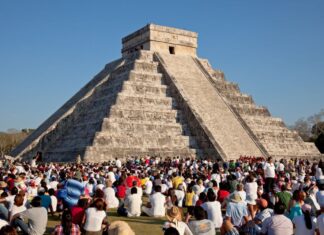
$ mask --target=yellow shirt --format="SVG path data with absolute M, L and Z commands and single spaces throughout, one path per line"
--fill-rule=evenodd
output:
M 185 205 L 188 206 L 193 206 L 193 198 L 195 194 L 194 192 L 189 193 L 188 191 L 186 194 Z
M 177 176 L 172 179 L 173 188 L 176 189 L 177 189 L 180 184 L 183 183 L 183 178 L 181 176 Z

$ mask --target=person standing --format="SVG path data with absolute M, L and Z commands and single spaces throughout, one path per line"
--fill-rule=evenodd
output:
M 208 219 L 212 221 L 214 224 L 215 228 L 219 229 L 222 225 L 223 221 L 220 202 L 216 201 L 216 196 L 213 190 L 211 189 L 209 189 L 207 193 L 207 197 L 208 201 L 202 204 L 201 206 L 207 213 Z
M 275 177 L 275 166 L 273 162 L 272 157 L 269 157 L 267 163 L 265 163 L 264 168 L 263 166 L 265 181 L 265 187 L 264 189 L 266 193 L 272 192 L 271 191 L 274 185 Z

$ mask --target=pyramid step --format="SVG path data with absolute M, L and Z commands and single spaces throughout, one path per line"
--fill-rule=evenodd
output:
M 242 117 L 247 124 L 255 127 L 258 126 L 263 127 L 274 126 L 281 127 L 285 127 L 285 125 L 282 119 L 269 116 L 254 116 L 241 114 L 240 116 Z
M 283 128 L 279 130 L 270 130 L 272 129 L 255 131 L 254 132 L 260 139 L 260 137 L 264 137 L 285 138 L 295 138 L 299 139 L 299 135 L 295 132 L 289 130 L 289 129 L 285 129 Z
M 246 104 L 250 105 L 253 104 L 253 100 L 251 96 L 244 94 L 237 95 L 239 94 L 226 93 L 228 94 L 225 94 L 225 97 L 227 101 L 231 104 Z
M 161 96 L 165 97 L 167 93 L 166 94 L 166 89 L 167 89 L 166 85 L 152 86 L 143 84 L 139 84 L 134 82 L 132 82 L 126 81 L 128 82 L 124 82 L 122 92 L 126 92 L 126 94 L 132 95 L 130 94 L 149 96 L 149 95 L 154 96 Z
M 154 60 L 153 55 L 155 54 L 151 51 L 145 50 L 140 50 L 137 57 L 138 59 L 150 62 L 153 62 Z
M 166 146 L 173 147 L 179 147 L 183 146 L 190 147 L 190 140 L 188 136 L 162 136 L 164 135 L 159 136 L 151 134 L 143 134 L 142 136 L 130 135 L 115 135 L 117 136 L 110 135 L 106 135 L 100 134 L 94 139 L 93 146 L 97 146 L 120 147 L 168 147 Z
M 233 93 L 240 94 L 240 90 L 238 86 L 238 84 L 234 83 L 224 80 L 225 81 L 219 80 L 214 80 L 214 82 L 217 88 L 222 92 L 228 92 Z
M 124 93 L 120 93 L 117 98 L 116 105 L 119 106 L 136 108 L 141 109 L 144 107 L 148 107 L 154 109 L 168 109 L 168 110 L 172 109 L 172 98 L 168 97 L 154 97 L 156 98 L 141 96 L 143 95 L 125 95 Z
M 270 116 L 270 113 L 267 108 L 262 106 L 258 106 L 254 104 L 233 104 L 231 105 L 234 110 L 235 110 L 240 114 L 256 116 Z
M 155 60 L 153 58 L 154 52 L 146 50 L 139 50 L 137 51 L 136 51 L 130 54 L 123 56 L 125 60 L 129 61 L 132 60 L 138 59 L 152 62 Z
M 151 110 L 153 111 L 147 110 L 141 110 L 121 109 L 113 106 L 109 114 L 109 117 L 118 118 L 123 118 L 128 121 L 135 120 L 141 120 L 148 121 L 150 120 L 154 122 L 155 121 L 162 121 L 162 120 L 166 123 L 170 123 L 175 121 L 177 116 L 177 111 L 175 110 Z
M 182 131 L 181 125 L 177 124 L 178 123 L 172 124 L 165 124 L 163 123 L 157 124 L 150 122 L 143 123 L 125 122 L 121 120 L 118 122 L 113 121 L 109 119 L 105 119 L 102 125 L 102 131 L 104 132 L 121 133 L 119 132 L 126 133 L 130 132 L 132 133 L 136 132 L 137 133 L 152 133 L 157 134 L 162 133 L 166 133 L 169 135 L 179 135 L 183 132 Z
M 147 83 L 156 84 L 162 84 L 162 74 L 160 73 L 155 73 L 141 72 L 133 70 L 129 72 L 129 81 L 143 82 Z
M 113 159 L 117 157 L 120 158 L 124 158 L 137 156 L 138 157 L 153 156 L 163 158 L 179 156 L 184 157 L 190 157 L 200 155 L 201 151 L 196 149 L 182 148 L 177 149 L 163 148 L 152 148 L 148 149 L 142 148 L 100 148 L 89 147 L 86 152 L 85 161 L 105 161 L 108 159 Z
M 158 68 L 158 63 L 156 62 L 150 62 L 142 60 L 134 60 L 132 61 L 127 61 L 123 64 L 114 70 L 112 74 L 114 76 L 122 74 L 126 72 L 130 72 L 131 70 L 147 72 L 152 73 L 158 73 L 157 66 Z

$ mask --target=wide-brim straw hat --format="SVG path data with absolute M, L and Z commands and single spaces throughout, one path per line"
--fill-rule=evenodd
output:
M 135 235 L 134 231 L 133 231 L 127 223 L 123 221 L 115 221 L 111 223 L 108 230 L 108 234 L 115 235 Z
M 175 221 L 173 220 L 181 221 L 182 219 L 181 212 L 179 208 L 174 206 L 172 207 L 171 208 L 167 210 L 166 217 L 167 217 L 169 221 Z

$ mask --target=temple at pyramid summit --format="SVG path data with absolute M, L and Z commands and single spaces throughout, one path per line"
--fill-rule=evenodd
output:
M 288 129 L 280 118 L 272 117 L 266 107 L 255 104 L 251 96 L 241 92 L 237 84 L 226 80 L 223 72 L 213 68 L 207 60 L 197 57 L 197 33 L 185 30 L 151 24 L 149 24 L 122 39 L 122 57 L 108 64 L 78 92 L 42 124 L 11 153 L 15 157 L 28 160 L 40 150 L 43 154 L 43 160 L 58 162 L 75 161 L 79 155 L 84 162 L 101 162 L 116 158 L 124 159 L 133 156 L 192 157 L 229 160 L 245 156 L 272 156 L 276 158 L 313 158 L 321 155 L 313 143 L 305 143 L 297 133 Z

